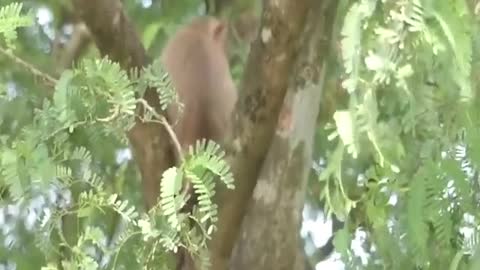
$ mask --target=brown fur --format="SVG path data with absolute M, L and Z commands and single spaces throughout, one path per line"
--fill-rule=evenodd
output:
M 194 143 L 199 139 L 204 138 L 214 140 L 218 143 L 222 143 L 225 136 L 230 129 L 231 114 L 237 99 L 237 93 L 230 72 L 226 51 L 227 28 L 226 24 L 212 17 L 201 17 L 194 20 L 179 30 L 167 43 L 162 55 L 162 61 L 171 78 L 180 100 L 184 107 L 182 113 L 178 114 L 178 106 L 169 106 L 167 114 L 174 126 L 174 130 L 183 149 Z
M 227 134 L 231 129 L 231 115 L 237 100 L 237 93 L 231 76 L 230 69 L 226 53 L 227 31 L 227 25 L 219 20 L 212 17 L 201 17 L 194 20 L 179 30 L 167 43 L 162 54 L 162 62 L 172 81 L 183 107 L 180 114 L 177 106 L 171 105 L 166 111 L 183 151 L 200 139 L 210 139 L 222 144 Z M 178 255 L 176 269 L 187 270 L 195 269 L 193 258 L 182 248 Z M 194 195 L 183 211 L 191 211 L 191 208 L 196 200 Z

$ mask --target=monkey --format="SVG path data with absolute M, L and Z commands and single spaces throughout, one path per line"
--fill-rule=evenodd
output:
M 167 42 L 161 56 L 161 62 L 169 75 L 172 83 L 183 106 L 181 111 L 178 105 L 172 104 L 167 108 L 167 117 L 173 124 L 173 128 L 183 150 L 200 139 L 210 139 L 222 145 L 227 134 L 231 129 L 231 117 L 237 98 L 237 92 L 231 74 L 227 54 L 227 23 L 210 16 L 203 16 L 195 19 L 178 30 Z
M 237 100 L 237 92 L 231 75 L 227 52 L 227 23 L 210 16 L 203 16 L 195 19 L 181 28 L 167 41 L 161 56 L 161 63 L 170 77 L 172 84 L 176 91 L 180 102 L 183 106 L 181 110 L 178 104 L 170 104 L 167 109 L 167 119 L 172 123 L 174 132 L 181 146 L 180 151 L 184 152 L 199 139 L 207 139 L 212 140 L 222 145 L 232 128 L 231 119 L 235 104 Z M 191 256 L 184 250 L 179 251 L 176 269 L 186 270 L 195 269 L 194 263 Z M 185 207 L 181 211 L 190 212 L 195 204 L 196 199 L 190 187 L 189 192 L 192 196 Z M 175 159 L 178 165 L 179 161 L 178 154 Z

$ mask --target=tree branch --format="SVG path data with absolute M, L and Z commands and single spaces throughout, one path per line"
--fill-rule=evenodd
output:
M 56 51 L 55 54 L 59 54 L 57 61 L 57 72 L 60 74 L 64 70 L 71 67 L 81 56 L 86 50 L 91 41 L 90 34 L 86 25 L 82 22 L 78 23 L 75 23 L 73 27 L 73 31 L 71 39 L 67 43 L 61 50 L 56 48 L 61 51 Z M 61 31 L 57 30 L 58 34 Z
M 231 155 L 236 188 L 232 191 L 223 191 L 220 200 L 218 231 L 214 234 L 211 245 L 213 270 L 226 270 L 233 247 L 238 235 L 244 214 L 270 145 L 277 123 L 278 116 L 283 103 L 295 62 L 300 50 L 299 38 L 305 25 L 305 20 L 309 7 L 318 0 L 274 1 L 265 0 L 262 15 L 262 24 L 259 35 L 252 46 L 247 64 L 240 98 L 237 104 L 235 119 L 235 142 L 239 151 Z
M 123 69 L 141 68 L 150 62 L 134 26 L 124 12 L 121 1 L 117 0 L 72 0 L 75 10 L 88 27 L 95 43 L 103 56 L 108 55 L 111 60 L 119 62 Z M 153 207 L 156 203 L 159 192 L 161 175 L 168 168 L 175 164 L 172 147 L 166 130 L 158 123 L 147 122 L 143 123 L 141 119 L 145 108 L 140 103 L 137 107 L 138 117 L 135 125 L 128 135 L 136 162 L 139 167 L 143 183 L 143 191 L 147 209 Z M 158 95 L 154 89 L 147 89 L 143 98 L 157 111 L 161 111 Z
M 44 84 L 46 86 L 53 92 L 53 90 L 56 84 L 57 80 L 48 74 L 41 71 L 29 63 L 17 56 L 12 52 L 0 46 L 0 54 L 4 55 L 4 56 L 17 65 L 24 69 L 30 73 L 35 77 L 40 79 Z
M 248 207 L 248 211 L 243 219 L 241 236 L 236 242 L 235 251 L 230 261 L 230 269 L 304 269 L 304 254 L 295 251 L 300 247 L 304 248 L 298 232 L 301 226 L 302 209 L 304 208 L 308 177 L 310 175 L 315 131 L 327 70 L 326 59 L 328 55 L 330 41 L 337 4 L 336 0 L 317 1 L 309 6 L 306 24 L 297 37 L 301 45 L 301 51 L 295 60 L 294 69 L 290 75 L 291 80 L 278 121 L 276 132 L 274 136 Z M 275 247 L 275 252 L 264 252 L 271 247 Z

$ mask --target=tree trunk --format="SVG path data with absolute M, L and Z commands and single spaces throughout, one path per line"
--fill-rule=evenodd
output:
M 323 79 L 326 67 L 324 58 L 329 50 L 330 39 L 338 3 L 334 0 L 318 1 L 310 10 L 305 29 L 302 33 L 302 52 L 296 63 L 295 72 L 290 76 L 292 80 L 279 119 L 277 130 L 250 202 L 248 211 L 243 221 L 241 237 L 237 241 L 231 263 L 230 269 L 236 270 L 245 269 L 305 269 L 304 262 L 302 243 L 299 238 L 303 207 L 305 200 L 305 190 L 308 176 L 311 171 L 313 141 L 323 85 Z
M 294 69 L 297 60 L 303 45 L 301 37 L 304 30 L 308 12 L 319 0 L 264 0 L 259 35 L 252 45 L 246 67 L 235 117 L 235 135 L 232 140 L 237 152 L 230 154 L 232 168 L 235 178 L 235 190 L 220 192 L 218 229 L 213 236 L 210 247 L 213 270 L 223 270 L 227 269 L 234 246 L 239 234 L 243 218 L 272 140 L 275 133 L 279 115 Z

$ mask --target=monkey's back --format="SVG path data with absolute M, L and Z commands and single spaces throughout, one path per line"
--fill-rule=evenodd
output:
M 194 143 L 196 139 L 205 138 L 221 141 L 229 127 L 230 116 L 237 98 L 237 94 L 231 76 L 228 61 L 225 52 L 224 37 L 214 36 L 224 34 L 215 32 L 219 23 L 216 19 L 209 18 L 201 18 L 195 20 L 178 31 L 167 43 L 162 55 L 162 61 L 171 78 L 180 100 L 183 105 L 183 112 L 179 114 L 178 106 L 169 106 L 168 113 L 170 121 L 174 123 L 174 129 L 180 142 L 183 147 Z

